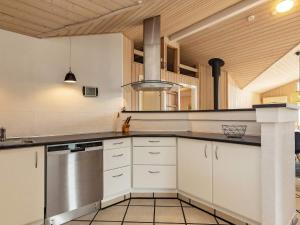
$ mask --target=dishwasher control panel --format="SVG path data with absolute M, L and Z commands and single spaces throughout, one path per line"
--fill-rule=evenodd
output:
M 103 142 L 101 141 L 94 141 L 92 142 L 83 142 L 69 143 L 65 144 L 53 145 L 47 146 L 47 150 L 48 152 L 63 151 L 77 152 L 78 151 L 87 151 L 103 149 Z

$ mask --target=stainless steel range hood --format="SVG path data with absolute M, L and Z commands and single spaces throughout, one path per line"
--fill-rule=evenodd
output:
M 156 16 L 144 20 L 144 34 L 143 32 L 144 40 L 144 70 L 145 72 L 144 76 L 144 80 L 136 82 L 131 83 L 123 86 L 131 86 L 134 90 L 141 91 L 164 91 L 180 87 L 178 84 L 161 80 L 161 54 L 160 49 L 161 51 L 160 30 L 160 16 Z

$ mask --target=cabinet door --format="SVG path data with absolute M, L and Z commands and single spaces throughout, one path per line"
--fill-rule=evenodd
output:
M 214 204 L 218 206 L 226 209 L 258 222 L 261 221 L 261 206 L 260 195 L 261 191 L 260 160 L 260 147 L 235 144 L 221 143 L 214 143 L 213 146 L 214 155 L 213 184 L 214 182 L 213 200 Z
M 0 151 L 0 178 L 1 182 L 0 195 L 0 212 L 1 224 L 10 225 L 24 225 L 43 220 L 44 214 L 44 147 L 33 147 L 31 148 L 25 148 L 13 150 L 6 150 Z
M 206 202 L 211 203 L 212 201 L 212 142 L 188 139 L 184 139 L 180 138 L 178 141 L 178 186 L 179 190 L 196 197 L 206 201 Z

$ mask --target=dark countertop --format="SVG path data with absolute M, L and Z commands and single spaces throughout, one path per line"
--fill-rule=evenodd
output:
M 263 104 L 253 105 L 254 110 L 255 109 L 268 108 L 286 108 L 293 109 L 297 110 L 300 109 L 300 107 L 297 105 L 286 103 L 273 103 L 271 104 Z
M 245 136 L 241 139 L 237 138 L 228 138 L 222 134 L 207 133 L 193 132 L 154 132 L 131 132 L 127 134 L 124 134 L 120 132 L 103 132 L 99 133 L 77 134 L 71 135 L 51 136 L 39 137 L 25 138 L 33 140 L 33 143 L 17 143 L 13 142 L 1 143 L 0 141 L 0 150 L 16 148 L 35 146 L 51 145 L 67 143 L 92 141 L 112 139 L 128 137 L 177 137 L 194 139 L 211 141 L 232 143 L 256 146 L 261 146 L 261 140 L 260 136 Z
M 237 109 L 226 109 L 208 110 L 191 110 L 169 111 L 162 111 L 158 110 L 148 111 L 137 111 L 123 110 L 122 113 L 199 113 L 204 112 L 202 113 L 209 112 L 236 112 L 251 111 L 255 111 L 255 109 L 253 108 L 241 108 Z

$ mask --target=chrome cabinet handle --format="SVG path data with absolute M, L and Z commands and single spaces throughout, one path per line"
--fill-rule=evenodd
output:
M 160 152 L 148 152 L 149 154 L 156 155 L 160 154 Z
M 38 152 L 35 152 L 35 168 L 39 167 L 38 166 Z
M 114 178 L 120 177 L 123 176 L 123 173 L 120 174 L 112 176 Z
M 147 142 L 152 143 L 159 143 L 161 141 L 157 140 L 150 140 Z
M 216 160 L 219 160 L 218 153 L 218 146 L 216 146 L 215 151 L 215 156 Z
M 121 153 L 123 154 L 113 155 L 112 157 L 116 158 L 117 157 L 121 157 L 125 154 Z
M 209 158 L 207 156 L 207 144 L 205 144 L 204 152 L 205 158 Z
M 161 172 L 159 171 L 147 171 L 151 174 L 159 174 Z
M 113 143 L 113 145 L 119 145 L 125 143 L 123 142 L 124 141 L 120 142 Z

